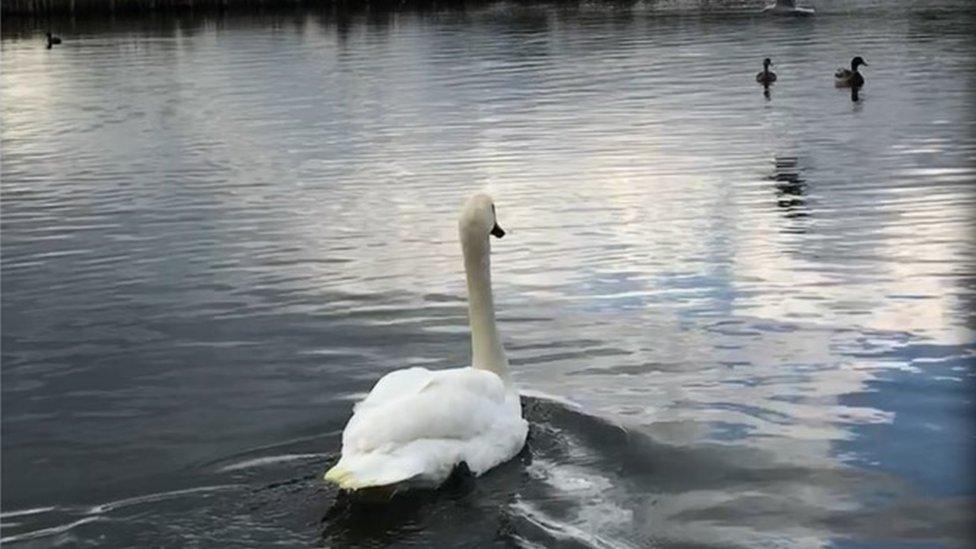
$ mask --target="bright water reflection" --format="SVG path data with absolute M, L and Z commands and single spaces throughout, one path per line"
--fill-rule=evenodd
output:
M 46 51 L 34 32 L 5 21 L 3 48 L 3 540 L 153 544 L 387 544 L 407 543 L 599 546 L 881 543 L 895 539 L 956 545 L 971 542 L 974 224 L 976 135 L 971 8 L 823 2 L 814 20 L 764 19 L 741 13 L 704 14 L 695 7 L 487 7 L 463 12 L 92 22 L 64 26 L 65 47 Z M 526 411 L 534 426 L 529 452 L 480 481 L 381 511 L 331 505 L 336 496 L 315 479 L 334 459 L 351 402 L 385 371 L 406 365 L 456 366 L 468 360 L 463 286 L 455 213 L 467 193 L 490 187 L 509 235 L 495 245 L 495 278 L 500 320 L 518 379 L 526 388 L 564 397 L 577 405 L 530 398 Z M 831 74 L 855 52 L 871 62 L 859 103 L 832 87 Z M 767 99 L 752 79 L 765 55 L 773 57 L 780 79 Z

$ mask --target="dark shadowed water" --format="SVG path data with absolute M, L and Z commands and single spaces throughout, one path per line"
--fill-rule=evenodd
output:
M 974 543 L 974 344 L 976 161 L 976 7 L 970 2 L 865 2 L 819 1 L 814 19 L 770 19 L 750 14 L 757 4 L 669 3 L 521 7 L 502 4 L 457 11 L 55 21 L 62 46 L 43 48 L 43 23 L 4 19 L 2 52 L 2 540 L 5 546 L 284 546 L 773 547 L 969 546 Z M 468 193 L 488 187 L 508 236 L 494 243 L 495 290 L 501 327 L 532 425 L 528 448 L 516 459 L 482 477 L 380 506 L 348 503 L 318 480 L 340 451 L 340 433 L 354 403 L 382 373 L 405 366 L 453 367 L 468 361 L 467 319 L 455 213 Z M 833 87 L 832 72 L 857 54 L 869 61 L 859 102 Z M 767 99 L 753 79 L 768 55 L 780 77 Z

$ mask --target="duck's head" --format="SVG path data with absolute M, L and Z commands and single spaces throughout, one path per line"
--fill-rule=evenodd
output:
M 863 66 L 868 66 L 868 64 L 864 61 L 862 57 L 858 56 L 857 56 L 852 59 L 851 64 L 852 70 L 856 71 L 858 67 L 858 66 L 865 65 Z
M 463 207 L 459 222 L 459 226 L 462 236 L 470 236 L 479 238 L 486 238 L 490 235 L 500 238 L 505 235 L 505 231 L 498 225 L 495 206 L 491 197 L 484 193 L 478 193 L 468 199 Z
M 763 60 L 763 66 L 766 68 L 773 65 L 773 64 L 770 58 L 769 59 L 768 57 Z
M 50 32 L 46 32 L 46 34 L 45 34 L 48 40 L 50 40 L 52 37 L 52 33 Z

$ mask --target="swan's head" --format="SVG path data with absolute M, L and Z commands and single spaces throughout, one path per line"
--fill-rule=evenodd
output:
M 861 65 L 868 66 L 868 64 L 859 56 L 857 56 L 852 59 L 851 64 L 852 70 L 857 70 L 857 67 Z
M 773 65 L 773 64 L 770 58 L 766 57 L 763 62 L 763 66 L 768 68 L 768 67 Z
M 471 236 L 481 238 L 490 235 L 500 238 L 504 236 L 505 231 L 498 225 L 494 203 L 491 197 L 483 193 L 477 193 L 467 201 L 462 209 L 459 224 L 460 231 L 463 236 Z

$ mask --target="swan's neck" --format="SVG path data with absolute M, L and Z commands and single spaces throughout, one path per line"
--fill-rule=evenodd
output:
M 509 367 L 495 321 L 490 269 L 490 247 L 488 235 L 468 234 L 462 231 L 461 237 L 467 282 L 472 349 L 472 367 L 490 371 L 498 375 L 508 384 L 510 380 Z

